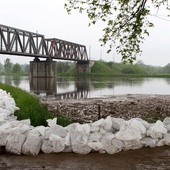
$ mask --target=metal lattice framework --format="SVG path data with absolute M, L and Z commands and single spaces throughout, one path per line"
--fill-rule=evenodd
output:
M 10 27 L 2 25 L 0 25 L 0 54 L 18 55 L 34 57 L 48 58 L 55 59 L 67 60 L 80 61 L 87 61 L 88 59 L 86 48 L 86 46 L 67 41 L 54 38 L 50 39 L 45 39 L 44 35 L 43 35 L 36 33 L 30 32 L 23 30 Z

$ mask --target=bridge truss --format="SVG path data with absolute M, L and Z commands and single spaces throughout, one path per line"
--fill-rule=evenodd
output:
M 0 53 L 2 54 L 15 55 L 19 55 L 32 57 L 36 57 L 54 59 L 68 60 L 79 61 L 88 61 L 88 57 L 86 49 L 86 46 L 67 41 L 54 38 L 48 39 L 45 38 L 44 35 L 23 30 L 6 26 L 4 25 L 0 25 Z

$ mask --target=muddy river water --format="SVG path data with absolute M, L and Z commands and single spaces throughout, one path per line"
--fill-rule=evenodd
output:
M 38 170 L 44 169 L 53 170 L 68 170 L 66 169 L 75 170 L 131 170 L 145 170 L 149 169 L 154 170 L 170 170 L 170 147 L 165 147 L 148 148 L 144 148 L 137 150 L 123 151 L 113 155 L 106 154 L 92 153 L 86 155 L 82 155 L 71 153 L 47 154 L 41 154 L 37 156 L 27 156 L 23 155 L 19 156 L 6 154 L 0 154 L 0 170 Z

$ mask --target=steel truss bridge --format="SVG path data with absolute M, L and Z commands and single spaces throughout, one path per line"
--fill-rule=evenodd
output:
M 86 46 L 63 40 L 62 40 L 55 38 L 47 38 L 46 40 L 45 36 L 40 34 L 27 31 L 3 25 L 0 24 L 0 54 L 17 55 L 33 57 L 37 57 L 51 59 L 71 60 L 74 61 L 88 61 L 88 57 L 86 49 Z

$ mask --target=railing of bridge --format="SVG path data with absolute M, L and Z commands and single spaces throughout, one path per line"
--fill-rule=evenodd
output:
M 7 26 L 3 25 L 0 25 L 0 54 L 18 55 L 34 57 L 48 58 L 53 59 L 69 60 L 78 61 L 83 61 L 88 60 L 88 54 L 87 56 L 86 46 L 67 41 L 54 38 L 48 39 L 46 39 L 44 35 L 27 31 Z

